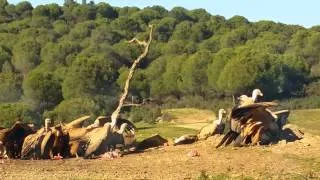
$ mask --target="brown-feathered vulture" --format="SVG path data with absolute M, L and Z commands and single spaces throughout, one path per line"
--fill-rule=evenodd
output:
M 130 141 L 129 143 L 126 139 L 126 133 L 125 131 L 128 125 L 127 123 L 122 123 L 119 129 L 112 129 L 111 127 L 111 123 L 107 123 L 102 127 L 101 127 L 94 129 L 88 133 L 85 138 L 89 141 L 88 142 L 87 148 L 85 151 L 84 158 L 88 158 L 92 157 L 92 154 L 96 156 L 104 153 L 109 151 L 114 148 L 118 145 L 125 146 L 130 144 L 127 144 L 132 142 Z
M 214 121 L 213 122 L 213 123 L 203 127 L 203 129 L 202 127 L 197 135 L 198 139 L 201 140 L 206 139 L 211 136 L 215 134 L 222 134 L 224 130 L 225 125 L 222 121 L 226 112 L 224 109 L 220 109 L 218 112 L 218 119 Z
M 273 142 L 278 140 L 282 126 L 284 122 L 288 115 L 288 111 L 284 111 L 276 113 L 282 118 L 275 119 L 273 115 L 267 109 L 267 108 L 278 105 L 274 102 L 262 102 L 260 103 L 256 103 L 245 106 L 239 107 L 234 108 L 231 113 L 230 127 L 230 131 L 225 135 L 221 141 L 216 147 L 219 147 L 224 144 L 227 145 L 231 144 L 233 141 L 235 146 L 247 145 L 266 144 Z
M 55 127 L 50 127 L 51 121 L 50 119 L 46 119 L 45 122 L 45 127 L 37 131 L 37 132 L 26 137 L 22 147 L 21 156 L 22 159 L 31 159 L 29 158 L 38 159 L 51 159 L 55 156 L 68 156 L 69 154 L 69 136 L 67 131 L 65 131 L 61 125 L 53 126 Z
M 84 116 L 82 117 L 77 119 L 63 126 L 63 127 L 67 132 L 68 130 L 69 138 L 70 136 L 70 141 L 74 141 L 79 139 L 85 136 L 89 131 L 93 129 L 94 128 L 87 128 L 83 127 L 84 122 L 90 119 L 90 116 Z
M 0 130 L 0 156 L 5 156 L 11 158 L 19 158 L 21 154 L 21 150 L 24 140 L 28 135 L 33 133 L 34 132 L 32 124 L 23 123 L 18 121 L 10 128 Z
M 93 155 L 98 155 L 107 152 L 111 148 L 116 146 L 117 144 L 126 145 L 132 144 L 135 138 L 135 126 L 129 121 L 125 119 L 119 118 L 117 121 L 116 126 L 112 129 L 110 129 L 111 118 L 107 116 L 99 116 L 94 122 L 93 124 L 85 128 L 78 128 L 69 130 L 70 138 L 71 139 L 70 144 L 70 152 L 71 156 L 83 156 L 87 159 Z
M 224 114 L 225 116 L 226 112 L 224 109 L 219 109 L 218 114 L 218 119 L 214 121 L 213 122 L 213 123 L 207 125 L 201 128 L 197 135 L 184 135 L 174 140 L 174 145 L 183 144 L 189 144 L 194 142 L 198 140 L 204 140 L 211 136 L 212 136 L 216 134 L 222 134 L 224 130 L 225 126 L 225 125 L 223 122 Z
M 252 93 L 252 95 L 253 96 L 249 97 L 246 95 L 242 95 L 238 98 L 239 102 L 239 107 L 249 105 L 255 103 L 258 97 L 259 96 L 263 96 L 263 94 L 260 89 L 254 89 Z

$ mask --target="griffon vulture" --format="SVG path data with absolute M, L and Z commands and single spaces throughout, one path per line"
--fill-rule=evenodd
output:
M 129 145 L 127 141 L 126 140 L 125 133 L 125 129 L 129 126 L 125 123 L 122 124 L 119 129 L 115 130 L 111 130 L 111 125 L 110 123 L 106 123 L 103 127 L 100 127 L 93 130 L 88 133 L 85 138 L 88 140 L 87 150 L 86 148 L 84 156 L 86 158 L 92 157 L 90 156 L 94 155 L 96 156 L 102 154 L 110 150 L 111 149 L 116 147 L 116 145 L 123 145 L 121 146 Z
M 222 134 L 224 130 L 225 126 L 225 125 L 222 121 L 226 112 L 224 109 L 220 109 L 218 112 L 218 119 L 212 122 L 214 123 L 207 125 L 200 129 L 200 131 L 196 134 L 198 135 L 184 135 L 174 140 L 174 145 L 183 144 L 189 144 L 194 142 L 198 140 L 204 140 L 211 136 L 215 135 L 216 134 Z
M 45 122 L 45 127 L 40 129 L 34 134 L 32 134 L 26 137 L 22 147 L 21 155 L 22 159 L 27 159 L 31 158 L 40 159 L 51 159 L 55 156 L 68 156 L 69 154 L 69 136 L 67 131 L 65 131 L 61 125 L 53 126 L 55 127 L 50 127 L 51 121 L 50 119 L 46 119 Z
M 214 121 L 213 122 L 213 123 L 203 127 L 203 129 L 202 127 L 197 135 L 197 136 L 199 140 L 206 139 L 211 136 L 215 134 L 222 134 L 224 130 L 225 125 L 222 121 L 226 112 L 224 109 L 220 109 L 218 113 L 218 119 Z
M 28 135 L 34 133 L 33 126 L 34 125 L 30 124 L 22 123 L 18 121 L 10 128 L 0 130 L 0 156 L 12 158 L 19 158 L 21 154 L 21 151 L 24 140 Z
M 263 96 L 263 94 L 260 89 L 254 89 L 252 93 L 252 95 L 253 96 L 249 97 L 245 95 L 242 95 L 238 98 L 239 102 L 239 107 L 245 106 L 255 103 L 257 100 L 258 96 Z M 270 109 L 266 109 L 273 117 L 273 118 L 277 119 L 278 118 L 276 114 L 271 111 Z
M 86 158 L 92 157 L 90 156 L 95 155 L 101 154 L 107 151 L 112 147 L 114 147 L 119 144 L 124 145 L 124 146 L 129 145 L 133 143 L 135 139 L 135 126 L 129 120 L 119 118 L 115 127 L 111 131 L 110 126 L 111 118 L 106 116 L 99 116 L 94 122 L 94 123 L 86 128 L 82 128 L 85 133 L 80 136 L 77 136 L 70 132 L 72 141 L 70 141 L 70 152 L 71 156 L 83 156 Z
M 230 131 L 225 135 L 221 141 L 216 147 L 219 147 L 225 143 L 225 145 L 230 145 L 233 141 L 235 146 L 247 145 L 264 144 L 268 144 L 274 141 L 278 140 L 282 126 L 284 122 L 288 115 L 288 111 L 279 112 L 277 113 L 281 118 L 275 119 L 268 108 L 277 105 L 277 103 L 271 102 L 262 102 L 260 103 L 256 103 L 240 107 L 234 108 L 231 113 L 230 127 Z
M 252 95 L 253 96 L 249 97 L 246 95 L 242 95 L 238 98 L 239 102 L 239 107 L 249 105 L 255 103 L 258 97 L 259 96 L 263 96 L 263 94 L 260 89 L 254 89 L 252 93 Z

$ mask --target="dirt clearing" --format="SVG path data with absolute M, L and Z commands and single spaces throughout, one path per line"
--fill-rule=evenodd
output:
M 272 146 L 233 148 L 231 147 L 216 149 L 212 146 L 222 137 L 213 138 L 190 145 L 172 146 L 150 150 L 143 153 L 132 154 L 113 160 L 94 160 L 72 159 L 53 161 L 33 161 L 11 160 L 0 165 L 1 179 L 87 179 L 197 179 L 202 171 L 211 176 L 223 179 L 232 178 L 237 178 L 241 179 L 250 178 L 256 179 L 275 178 L 287 179 L 298 178 L 320 178 L 320 137 L 307 134 L 305 139 L 287 144 L 284 142 Z M 190 157 L 186 155 L 190 150 L 195 150 L 200 153 L 200 157 Z

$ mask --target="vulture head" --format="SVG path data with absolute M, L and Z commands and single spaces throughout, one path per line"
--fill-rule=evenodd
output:
M 260 89 L 254 89 L 252 93 L 252 98 L 254 102 L 255 102 L 258 96 L 261 96 L 262 98 L 263 94 Z
M 225 111 L 227 110 L 222 109 L 219 109 L 218 114 L 218 120 L 214 121 L 217 125 L 220 125 L 222 122 L 222 118 L 223 120 L 224 114 L 225 116 L 227 112 Z
M 47 118 L 45 120 L 45 131 L 48 132 L 50 128 L 50 127 L 52 124 L 52 123 L 51 119 Z

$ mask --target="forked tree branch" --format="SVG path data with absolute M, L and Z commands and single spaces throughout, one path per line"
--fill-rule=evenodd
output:
M 135 71 L 136 67 L 142 59 L 146 57 L 149 51 L 149 49 L 152 39 L 153 29 L 153 25 L 149 25 L 150 30 L 149 37 L 148 41 L 140 41 L 136 38 L 134 38 L 128 42 L 131 43 L 136 43 L 139 45 L 145 46 L 144 47 L 144 52 L 135 60 L 134 61 L 131 67 L 127 78 L 125 83 L 124 90 L 124 91 L 119 100 L 119 103 L 115 111 L 112 113 L 111 118 L 111 128 L 115 128 L 114 127 L 116 123 L 121 109 L 123 105 L 126 98 L 127 98 L 130 82 L 132 78 Z

